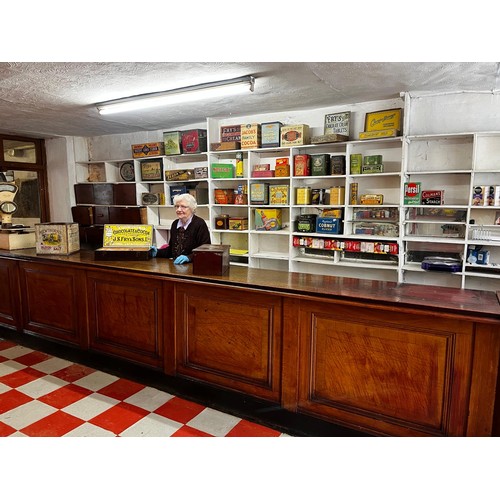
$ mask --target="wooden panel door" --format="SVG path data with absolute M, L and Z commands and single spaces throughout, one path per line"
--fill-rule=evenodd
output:
M 44 336 L 60 340 L 80 346 L 85 346 L 87 329 L 85 299 L 85 286 L 84 271 L 71 267 L 50 265 L 28 262 L 20 262 L 20 279 L 23 301 L 23 329 Z
M 177 285 L 176 290 L 177 373 L 270 400 L 278 401 L 280 397 L 282 299 L 272 294 L 249 291 L 243 289 L 231 290 L 199 283 L 195 285 Z
M 97 272 L 93 271 L 88 273 L 87 281 L 89 310 L 90 348 L 154 367 L 160 368 L 163 364 L 163 316 L 166 306 L 161 280 L 135 276 L 131 274 L 112 272 Z
M 332 306 L 305 303 L 301 305 L 299 371 L 299 409 L 377 433 L 393 435 L 465 435 L 467 426 L 468 396 L 470 386 L 473 334 L 473 323 L 429 315 L 336 305 Z

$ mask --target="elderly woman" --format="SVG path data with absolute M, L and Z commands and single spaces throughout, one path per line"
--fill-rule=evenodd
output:
M 173 222 L 171 227 L 169 243 L 167 248 L 158 249 L 156 252 L 156 257 L 174 258 L 174 264 L 183 264 L 192 261 L 193 250 L 202 245 L 211 243 L 209 230 L 205 221 L 200 217 L 195 214 L 197 206 L 196 200 L 191 194 L 180 194 L 173 197 L 177 219 Z

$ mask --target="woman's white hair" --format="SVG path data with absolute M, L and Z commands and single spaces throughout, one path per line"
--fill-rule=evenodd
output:
M 184 194 L 175 195 L 173 199 L 173 204 L 174 206 L 178 204 L 180 202 L 185 202 L 190 209 L 191 209 L 193 213 L 196 211 L 197 205 L 196 199 L 190 194 L 186 193 L 182 193 Z

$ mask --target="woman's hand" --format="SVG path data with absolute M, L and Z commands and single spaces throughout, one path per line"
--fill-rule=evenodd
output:
M 174 260 L 174 264 L 182 264 L 190 262 L 188 257 L 184 255 L 180 255 Z

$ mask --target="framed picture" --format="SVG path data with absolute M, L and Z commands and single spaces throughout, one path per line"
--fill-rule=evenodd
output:
M 141 181 L 163 181 L 163 164 L 161 159 L 158 160 L 149 160 L 141 161 L 140 165 L 141 167 Z
M 350 123 L 351 111 L 346 111 L 348 112 L 344 112 L 329 114 L 325 115 L 324 130 L 324 135 L 335 134 L 343 135 L 349 137 L 350 127 Z
M 130 182 L 135 180 L 135 173 L 134 166 L 133 162 L 125 162 L 121 164 L 120 169 L 120 177 L 125 181 Z
M 388 130 L 392 130 L 401 131 L 401 127 L 402 109 L 398 108 L 394 109 L 390 109 L 378 111 L 376 112 L 366 113 L 365 120 L 365 132 Z

